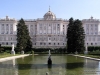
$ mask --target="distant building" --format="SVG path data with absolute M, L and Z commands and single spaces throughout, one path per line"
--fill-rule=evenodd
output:
M 100 46 L 100 20 L 98 19 L 93 19 L 92 15 L 90 19 L 83 19 L 82 21 L 85 33 L 85 45 L 90 46 Z
M 45 14 L 43 18 L 33 19 L 29 19 L 25 20 L 25 22 L 29 30 L 29 31 L 33 45 L 34 48 L 64 48 L 66 45 L 66 40 L 67 26 L 69 22 L 67 22 L 69 21 L 61 18 L 56 18 L 56 15 L 50 11 L 50 8 L 49 11 Z M 2 19 L 0 19 L 0 44 L 3 46 L 11 46 L 13 42 L 16 46 L 17 42 L 16 40 L 17 36 L 16 38 L 17 30 L 17 26 L 16 26 L 18 22 L 18 20 L 9 18 L 7 15 L 6 18 Z M 100 46 L 100 21 L 97 19 L 93 19 L 93 17 L 89 18 L 91 19 L 83 19 L 82 21 L 84 29 L 86 35 L 85 36 L 85 45 L 92 46 Z

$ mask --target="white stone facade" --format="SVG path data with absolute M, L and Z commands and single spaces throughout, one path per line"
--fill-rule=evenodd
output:
M 43 18 L 33 19 L 31 19 L 25 20 L 26 25 L 27 25 L 31 38 L 33 45 L 34 48 L 64 48 L 66 45 L 66 40 L 67 26 L 69 22 L 67 22 L 69 21 L 64 19 L 58 18 L 57 19 L 54 13 L 53 13 L 49 10 L 44 16 Z M 16 47 L 17 42 L 16 40 L 17 26 L 16 26 L 18 22 L 18 20 L 12 19 L 10 19 L 7 15 L 6 18 L 2 19 L 0 19 L 0 44 L 3 46 L 11 46 L 13 42 L 14 43 Z M 89 19 L 83 19 L 82 21 L 84 29 L 86 35 L 85 36 L 85 45 L 89 46 L 93 45 L 91 46 L 100 46 L 100 21 L 96 19 L 92 19 L 94 18 L 92 17 Z
M 82 20 L 85 33 L 85 45 L 90 46 L 100 46 L 100 20 L 98 19 L 93 19 L 93 17 L 89 18 L 91 19 L 84 19 Z

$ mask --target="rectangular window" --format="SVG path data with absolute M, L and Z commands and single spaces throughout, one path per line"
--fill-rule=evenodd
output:
M 48 44 L 51 45 L 51 43 Z
M 42 24 L 40 24 L 40 29 L 42 29 Z
M 43 44 L 46 45 L 46 43 Z
M 39 44 L 42 45 L 42 43 Z
M 58 26 L 59 28 L 59 23 Z

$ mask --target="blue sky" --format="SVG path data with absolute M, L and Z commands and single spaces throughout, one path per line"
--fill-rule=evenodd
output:
M 100 19 L 100 0 L 0 0 L 0 18 L 2 18 L 6 16 L 6 15 L 10 17 L 18 19 L 22 18 L 27 19 L 32 19 L 43 18 L 44 14 L 49 10 L 49 4 L 50 6 L 51 11 L 55 14 L 57 18 L 70 19 L 68 18 L 73 17 L 75 19 L 87 19 L 91 17 L 92 16 L 97 19 Z

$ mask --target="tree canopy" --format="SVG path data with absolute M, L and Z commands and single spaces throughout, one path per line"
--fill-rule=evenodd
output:
M 32 45 L 31 38 L 30 38 L 28 29 L 26 25 L 25 24 L 24 20 L 21 18 L 18 23 L 17 26 L 17 51 L 25 51 L 26 52 L 31 50 Z
M 82 24 L 82 23 L 79 19 L 75 20 L 72 19 L 74 18 L 70 18 L 69 21 L 67 33 L 67 52 L 70 52 L 68 53 L 72 52 L 73 53 L 77 51 L 77 52 L 81 52 L 85 49 L 84 46 L 84 37 L 85 39 L 84 30 Z

